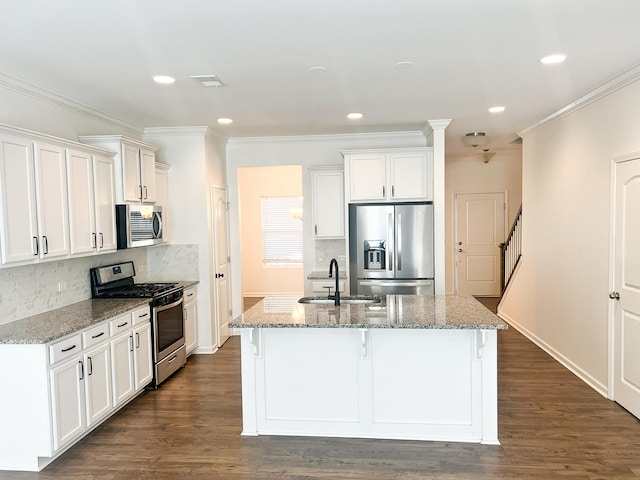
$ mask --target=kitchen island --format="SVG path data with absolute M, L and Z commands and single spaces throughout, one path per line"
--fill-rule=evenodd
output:
M 472 297 L 389 295 L 372 304 L 301 304 L 293 297 L 266 297 L 232 322 L 231 327 L 241 328 L 243 435 L 283 435 L 352 437 L 472 442 L 499 445 L 497 434 L 497 331 L 508 326 Z

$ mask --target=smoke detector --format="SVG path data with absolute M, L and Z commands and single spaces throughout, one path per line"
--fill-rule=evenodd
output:
M 200 82 L 203 86 L 208 87 L 221 87 L 226 85 L 215 75 L 197 75 L 189 77 L 195 80 Z

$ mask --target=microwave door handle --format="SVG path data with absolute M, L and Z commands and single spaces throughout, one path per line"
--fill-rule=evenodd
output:
M 387 241 L 389 245 L 389 248 L 387 248 L 388 270 L 393 272 L 393 260 L 395 247 L 394 242 L 394 236 L 393 213 L 388 213 L 388 234 Z
M 155 212 L 154 215 L 153 232 L 154 238 L 160 238 L 162 233 L 162 220 L 161 215 L 157 212 Z M 157 223 L 157 227 L 156 229 L 156 225 Z

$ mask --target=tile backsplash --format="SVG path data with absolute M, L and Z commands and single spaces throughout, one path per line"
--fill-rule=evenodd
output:
M 7 323 L 91 298 L 89 268 L 130 260 L 134 262 L 136 271 L 135 282 L 142 282 L 153 280 L 198 280 L 198 245 L 162 245 L 148 248 L 137 248 L 119 251 L 109 254 L 46 262 L 32 265 L 4 268 L 0 269 L 0 324 Z M 65 287 L 58 291 L 60 286 Z
M 331 258 L 336 258 L 340 269 L 344 272 L 346 268 L 346 243 L 344 239 L 330 239 L 324 240 L 315 240 L 315 250 L 316 260 L 315 262 L 316 270 L 321 270 L 328 269 Z
M 148 278 L 158 281 L 199 280 L 199 245 L 160 245 L 148 249 L 147 258 Z

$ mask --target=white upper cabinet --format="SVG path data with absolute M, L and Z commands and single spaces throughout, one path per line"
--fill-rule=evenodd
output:
M 69 194 L 69 214 L 71 249 L 72 254 L 106 251 L 116 250 L 115 223 L 115 204 L 113 162 L 109 157 L 89 153 L 74 149 L 67 149 L 67 166 Z
M 0 139 L 0 212 L 1 216 L 0 233 L 0 251 L 2 264 L 33 260 L 38 257 L 38 236 L 36 210 L 35 183 L 32 142 L 23 138 L 3 136 Z
M 356 154 L 345 157 L 350 169 L 349 183 L 350 199 L 363 201 L 374 200 L 385 200 L 387 196 L 386 177 L 386 154 Z
M 97 242 L 96 251 L 103 252 L 115 251 L 117 247 L 115 212 L 115 176 L 113 159 L 102 155 L 94 155 L 94 177 L 95 207 Z
M 1 221 L 0 236 L 1 262 L 5 264 L 68 256 L 69 252 L 69 240 L 68 236 L 66 162 L 64 148 L 42 143 L 36 143 L 20 137 L 0 136 L 0 173 Z
M 0 129 L 0 265 L 7 265 L 31 263 L 99 251 L 116 250 L 115 229 L 114 167 L 107 151 L 54 137 L 3 125 Z
M 313 193 L 313 211 L 314 233 L 315 238 L 337 238 L 344 237 L 344 230 L 345 226 L 344 217 L 345 210 L 344 205 L 344 180 L 342 171 L 312 171 Z
M 91 252 L 95 250 L 97 243 L 97 238 L 95 216 L 95 202 L 93 172 L 93 159 L 91 154 L 85 152 L 69 149 L 67 159 L 67 168 L 69 203 L 70 245 L 72 254 Z
M 35 143 L 35 155 L 36 189 L 38 228 L 40 240 L 39 251 L 40 258 L 66 257 L 70 252 L 69 240 L 68 236 L 69 228 L 67 213 L 68 204 L 66 172 L 66 153 L 63 147 L 39 143 Z
M 401 149 L 350 151 L 342 152 L 345 159 L 346 183 L 348 190 L 347 194 L 349 203 L 366 202 L 428 201 L 433 201 L 433 154 L 431 148 L 413 148 L 409 149 Z
M 116 203 L 154 203 L 156 198 L 155 155 L 156 147 L 126 137 L 115 135 L 107 135 L 103 136 L 79 136 L 81 142 L 111 150 L 116 154 L 114 155 Z

